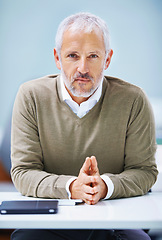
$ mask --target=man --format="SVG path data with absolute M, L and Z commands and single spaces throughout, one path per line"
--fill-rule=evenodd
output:
M 156 180 L 157 172 L 154 156 L 156 148 L 155 139 L 154 122 L 149 102 L 141 89 L 119 79 L 104 76 L 104 72 L 109 66 L 113 52 L 110 47 L 108 30 L 104 21 L 94 15 L 86 13 L 80 13 L 67 18 L 60 24 L 56 37 L 56 47 L 53 51 L 57 68 L 61 71 L 61 75 L 47 76 L 43 78 L 31 81 L 22 85 L 16 98 L 13 111 L 11 152 L 12 160 L 11 176 L 15 185 L 20 192 L 27 196 L 55 198 L 66 198 L 81 199 L 88 204 L 95 204 L 101 199 L 107 199 L 129 197 L 146 194 Z M 12 235 L 12 239 L 32 239 L 35 234 L 35 239 L 44 239 L 43 234 L 49 239 L 151 239 L 143 230 L 103 231 L 54 231 L 18 230 Z

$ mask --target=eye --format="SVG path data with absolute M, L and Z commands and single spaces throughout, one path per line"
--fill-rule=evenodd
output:
M 78 54 L 72 53 L 67 56 L 69 58 L 76 59 L 80 56 L 76 55 Z
M 88 57 L 91 58 L 98 58 L 98 55 L 96 54 L 92 54 Z

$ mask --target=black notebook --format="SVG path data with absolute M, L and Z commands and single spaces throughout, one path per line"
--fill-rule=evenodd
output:
M 48 200 L 50 201 L 44 200 L 30 200 L 32 201 L 27 200 L 21 201 L 23 200 L 17 200 L 15 201 L 3 201 L 0 206 L 0 213 L 3 214 L 53 214 L 57 213 L 58 209 L 58 200 Z

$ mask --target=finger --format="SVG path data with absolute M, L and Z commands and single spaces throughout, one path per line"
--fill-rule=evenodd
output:
M 91 165 L 91 159 L 88 157 L 87 157 L 80 171 L 81 172 L 86 172 L 84 173 L 89 174 L 89 170 Z
M 96 175 L 95 176 L 91 176 L 91 180 L 90 178 L 91 182 L 91 187 L 94 187 L 100 184 L 100 176 Z
M 92 199 L 92 194 L 94 194 L 93 188 L 92 190 L 91 187 L 82 183 L 78 180 L 78 177 L 74 182 L 73 180 L 73 184 L 72 182 L 70 186 L 71 198 L 74 199 L 79 199 L 91 201 Z
M 93 204 L 92 201 L 84 200 L 85 203 L 89 205 L 92 205 Z
M 100 195 L 97 191 L 97 190 L 96 186 L 95 188 L 91 188 L 91 187 L 85 185 L 83 190 L 84 192 L 82 196 L 83 197 L 83 201 L 88 204 L 93 205 L 91 204 L 96 204 L 100 199 Z
M 98 182 L 94 187 L 94 191 L 97 193 L 93 195 L 93 199 L 95 203 L 99 201 L 100 199 L 104 199 L 107 194 L 108 188 L 104 181 L 102 179 L 98 178 L 99 181 Z
M 91 205 L 93 200 L 92 196 L 93 195 L 84 193 L 83 200 L 84 202 Z
M 97 173 L 98 175 L 99 172 L 96 158 L 95 156 L 91 156 L 91 168 L 92 174 L 96 174 Z
M 101 198 L 101 193 L 100 189 L 97 188 L 95 191 L 97 192 L 93 195 L 92 196 L 92 204 L 95 204 L 99 202 Z
M 94 187 L 94 188 L 87 185 L 84 185 L 83 190 L 86 194 L 88 194 L 93 195 L 97 193 L 97 188 Z
M 94 178 L 91 176 L 89 176 L 85 174 L 82 174 L 79 176 L 81 180 L 80 181 L 85 185 L 89 185 L 90 186 L 93 181 L 94 183 Z
M 98 203 L 101 198 L 100 199 L 100 194 L 98 193 L 92 196 L 93 198 L 91 202 L 92 205 L 96 204 L 97 203 Z

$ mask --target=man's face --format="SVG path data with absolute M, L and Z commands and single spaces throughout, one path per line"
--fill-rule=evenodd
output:
M 60 60 L 56 50 L 54 51 L 55 55 L 55 59 L 57 67 L 61 70 L 61 73 L 66 87 L 71 96 L 82 97 L 87 98 L 93 94 L 98 87 L 103 78 L 103 71 L 108 67 L 107 62 L 108 61 L 110 62 L 111 57 L 107 57 L 110 59 L 106 59 L 106 55 L 104 42 L 101 31 L 98 29 L 98 34 L 93 31 L 90 33 L 86 33 L 82 31 L 77 33 L 74 33 L 69 30 L 66 30 L 63 36 L 63 40 L 61 49 Z

